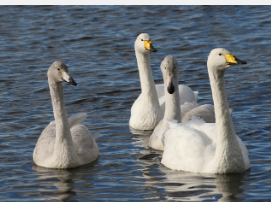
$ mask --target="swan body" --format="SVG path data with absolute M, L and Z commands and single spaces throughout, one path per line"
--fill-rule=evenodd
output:
M 82 125 L 82 123 L 86 117 L 86 113 L 78 113 L 68 118 L 67 115 L 64 103 L 63 88 L 62 82 L 65 81 L 74 85 L 77 85 L 70 75 L 67 66 L 60 61 L 55 61 L 48 70 L 48 80 L 52 102 L 55 121 L 52 121 L 42 132 L 38 140 L 33 153 L 33 159 L 36 165 L 49 168 L 55 168 L 64 169 L 77 167 L 91 162 L 97 159 L 99 155 L 99 149 L 95 141 L 96 137 L 92 136 L 86 126 Z
M 235 133 L 226 96 L 224 77 L 224 72 L 229 68 L 237 64 L 246 64 L 246 62 L 240 60 L 231 54 L 226 49 L 220 48 L 212 50 L 208 58 L 207 65 L 214 103 L 216 123 L 206 123 L 198 117 L 194 117 L 190 120 L 185 121 L 177 125 L 177 121 L 168 121 L 169 127 L 167 131 L 160 135 L 164 147 L 164 151 L 161 162 L 162 164 L 171 169 L 202 173 L 240 173 L 250 168 L 250 164 L 248 155 L 248 151 L 242 141 Z
M 162 99 L 165 110 L 164 117 L 155 128 L 150 138 L 149 142 L 149 146 L 157 150 L 164 150 L 164 147 L 157 133 L 162 133 L 166 131 L 169 127 L 167 120 L 175 119 L 179 122 L 186 120 L 190 120 L 194 116 L 202 118 L 206 122 L 215 122 L 214 107 L 208 104 L 199 106 L 195 101 L 197 97 L 197 92 L 193 92 L 188 86 L 182 85 L 178 85 L 179 66 L 177 60 L 172 56 L 166 56 L 161 64 L 161 70 L 163 74 L 164 83 L 163 88 L 164 93 L 159 101 L 161 102 Z M 174 89 L 178 86 L 178 87 L 178 91 Z
M 153 130 L 159 122 L 163 117 L 165 105 L 164 86 L 163 84 L 155 85 L 152 74 L 150 64 L 150 59 L 149 52 L 156 52 L 156 49 L 154 49 L 150 36 L 146 33 L 141 33 L 137 38 L 134 45 L 137 61 L 139 72 L 141 87 L 141 93 L 134 103 L 131 109 L 131 115 L 129 123 L 129 126 L 135 129 L 140 130 Z M 183 85 L 179 85 L 180 94 L 182 94 L 181 103 L 190 102 L 197 102 L 197 92 L 193 92 L 188 86 Z

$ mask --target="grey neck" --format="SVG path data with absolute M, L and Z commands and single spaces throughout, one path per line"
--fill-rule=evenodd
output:
M 169 128 L 167 120 L 171 120 L 174 119 L 178 121 L 179 124 L 181 121 L 181 117 L 180 102 L 178 86 L 178 78 L 175 78 L 174 83 L 175 88 L 175 92 L 173 94 L 169 94 L 167 90 L 167 86 L 165 82 L 164 83 L 165 99 L 165 112 L 163 120 L 162 129 L 160 129 L 164 131 L 167 130 Z
M 56 131 L 55 150 L 53 151 L 57 151 L 59 149 L 60 145 L 65 145 L 73 148 L 73 143 L 72 139 L 66 111 L 64 102 L 63 87 L 62 83 L 56 83 L 49 78 L 48 80 L 49 84 L 52 101 L 54 115 L 56 127 Z

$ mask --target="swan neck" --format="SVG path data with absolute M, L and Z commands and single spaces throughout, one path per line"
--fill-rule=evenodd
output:
M 225 170 L 225 172 L 230 172 L 226 170 L 234 168 L 243 170 L 244 166 L 244 162 L 243 158 L 234 129 L 229 109 L 228 104 L 225 88 L 224 71 L 216 71 L 208 70 L 209 72 L 210 82 L 211 86 L 215 112 L 216 124 L 217 135 L 216 144 L 216 148 L 215 161 L 217 165 L 213 167 L 219 170 Z
M 210 80 L 212 92 L 214 103 L 215 112 L 216 122 L 217 129 L 218 139 L 225 139 L 235 138 L 235 133 L 230 113 L 226 94 L 224 76 L 224 72 L 222 71 L 216 72 L 211 72 L 210 76 Z
M 165 100 L 165 112 L 163 120 L 162 130 L 166 130 L 170 128 L 169 127 L 167 120 L 171 120 L 174 119 L 178 121 L 179 124 L 181 121 L 181 117 L 180 102 L 178 86 L 178 78 L 176 78 L 174 82 L 175 90 L 176 91 L 172 94 L 169 94 L 168 92 L 166 83 L 164 82 Z
M 63 87 L 62 82 L 58 83 L 56 83 L 48 78 L 49 83 L 50 91 L 52 102 L 54 116 L 55 120 L 56 130 L 56 136 L 54 154 L 55 155 L 59 154 L 56 152 L 60 149 L 67 148 L 73 148 L 73 143 L 72 139 L 66 111 L 65 107 L 63 91 Z M 63 148 L 60 147 L 64 146 L 63 147 Z
M 141 87 L 142 95 L 145 97 L 149 97 L 150 99 L 154 99 L 158 100 L 157 91 L 156 93 L 155 85 L 152 74 L 150 64 L 150 58 L 149 53 L 143 53 L 136 51 L 136 55 L 139 72 Z

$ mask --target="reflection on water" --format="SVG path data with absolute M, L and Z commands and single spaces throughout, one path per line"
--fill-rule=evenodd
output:
M 242 193 L 244 192 L 243 188 L 244 184 L 242 181 L 249 175 L 250 171 L 242 174 L 229 174 L 223 175 L 205 174 L 201 174 L 186 172 L 171 170 L 160 164 L 158 164 L 158 159 L 153 159 L 152 165 L 159 165 L 158 168 L 161 173 L 159 177 L 153 177 L 154 172 L 150 162 L 144 171 L 142 175 L 148 179 L 146 185 L 149 188 L 160 192 L 164 195 L 167 200 L 186 201 L 206 201 L 204 200 L 213 201 L 219 201 L 223 202 L 230 201 L 242 201 L 242 198 L 246 198 Z M 152 198 L 155 199 L 156 197 Z
M 75 174 L 73 171 L 67 170 L 56 170 L 48 169 L 41 167 L 37 166 L 33 166 L 32 169 L 37 172 L 39 173 L 39 175 L 38 180 L 49 181 L 47 180 L 52 181 L 52 178 L 58 178 L 60 182 L 57 182 L 53 183 L 56 188 L 57 186 L 58 191 L 57 192 L 53 192 L 49 197 L 48 195 L 43 199 L 50 200 L 56 199 L 59 201 L 65 201 L 71 198 L 72 197 L 76 196 L 76 193 L 72 190 L 74 189 L 74 185 L 73 178 L 75 178 Z M 45 189 L 40 189 L 39 192 L 44 192 L 47 190 Z
M 165 189 L 168 193 L 167 198 L 177 200 L 187 200 L 189 196 L 189 200 L 197 201 L 208 200 L 206 199 L 220 201 L 222 202 L 229 201 L 239 199 L 235 196 L 243 193 L 243 189 L 240 187 L 244 184 L 240 181 L 244 178 L 244 174 L 213 175 L 203 174 L 196 174 L 185 172 L 181 172 L 173 171 L 161 166 L 160 170 L 165 173 L 165 176 L 167 180 L 165 184 Z M 241 200 L 236 201 L 242 201 Z

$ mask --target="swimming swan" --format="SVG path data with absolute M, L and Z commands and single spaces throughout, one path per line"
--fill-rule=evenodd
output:
M 150 57 L 149 52 L 156 52 L 156 50 L 153 46 L 150 36 L 146 33 L 141 33 L 137 38 L 134 45 L 135 51 L 139 72 L 141 87 L 141 93 L 134 103 L 131 109 L 131 115 L 129 123 L 129 126 L 135 129 L 140 130 L 153 130 L 158 123 L 163 118 L 165 97 L 164 94 L 164 85 L 155 85 L 152 74 L 150 64 Z M 196 98 L 193 92 L 189 87 L 184 85 L 180 85 L 179 88 L 182 94 L 182 102 L 196 102 Z
M 149 140 L 149 146 L 157 150 L 164 150 L 164 147 L 157 133 L 162 133 L 169 129 L 169 125 L 167 121 L 168 119 L 170 120 L 174 119 L 178 121 L 178 123 L 183 121 L 187 119 L 190 120 L 194 116 L 202 118 L 206 122 L 210 122 L 214 123 L 215 121 L 214 107 L 209 104 L 202 105 L 200 106 L 195 103 L 185 102 L 187 103 L 180 103 L 180 99 L 183 95 L 177 90 L 176 91 L 176 86 L 178 86 L 179 65 L 176 59 L 172 56 L 166 56 L 161 64 L 161 70 L 163 74 L 165 98 L 165 112 L 164 117 L 155 128 Z
M 237 64 L 246 64 L 246 62 L 240 60 L 224 48 L 217 48 L 212 50 L 208 58 L 207 64 L 214 105 L 215 109 L 216 123 L 204 123 L 204 121 L 194 116 L 191 121 L 186 121 L 178 125 L 175 121 L 168 121 L 170 129 L 168 129 L 165 133 L 161 134 L 161 138 L 164 145 L 164 151 L 161 162 L 162 164 L 171 169 L 202 173 L 240 173 L 250 168 L 250 164 L 248 154 L 246 147 L 240 138 L 235 133 L 229 109 L 225 91 L 224 72 L 229 68 Z
M 95 139 L 90 133 L 86 126 L 81 124 L 86 118 L 86 113 L 79 113 L 72 116 L 68 119 L 64 103 L 63 88 L 62 82 L 65 81 L 76 86 L 77 84 L 69 74 L 68 67 L 60 61 L 55 61 L 50 67 L 47 73 L 54 114 L 55 121 L 53 121 L 44 129 L 39 138 L 33 153 L 33 159 L 36 165 L 49 168 L 57 168 L 61 169 L 72 168 L 87 164 L 97 159 L 99 155 L 99 149 L 95 141 Z

